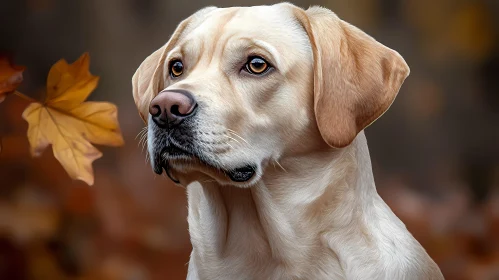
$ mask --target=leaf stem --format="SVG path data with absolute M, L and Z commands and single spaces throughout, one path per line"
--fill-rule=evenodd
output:
M 34 99 L 18 91 L 14 91 L 13 94 L 21 98 L 27 100 L 25 101 L 34 102 L 39 102 Z

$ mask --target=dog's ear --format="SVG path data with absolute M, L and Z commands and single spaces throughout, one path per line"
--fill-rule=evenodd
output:
M 139 114 L 145 123 L 147 123 L 147 118 L 149 110 L 149 104 L 157 92 L 157 86 L 154 85 L 157 84 L 157 79 L 161 76 L 160 69 L 157 69 L 160 64 L 160 61 L 166 47 L 165 45 L 146 58 L 141 64 L 132 77 L 133 95 Z
M 167 43 L 153 53 L 144 60 L 136 71 L 132 78 L 133 96 L 140 116 L 146 124 L 147 122 L 149 111 L 149 105 L 151 101 L 164 87 L 164 80 L 165 78 L 164 71 L 167 66 L 165 64 L 165 59 L 168 53 L 173 47 L 185 32 L 186 29 L 192 25 L 199 24 L 206 14 L 207 14 L 217 8 L 212 6 L 201 9 L 180 23 Z
M 409 68 L 405 61 L 397 52 L 386 47 L 359 29 L 339 19 L 334 13 L 327 9 L 318 7 L 312 7 L 305 11 L 295 8 L 295 15 L 308 34 L 312 47 L 314 59 L 314 109 L 317 124 L 322 137 L 330 146 L 338 148 L 349 145 L 355 138 L 358 133 L 377 119 L 387 110 L 394 100 L 404 80 L 409 74 Z

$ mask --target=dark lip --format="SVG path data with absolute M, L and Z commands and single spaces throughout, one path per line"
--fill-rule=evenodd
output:
M 171 175 L 170 168 L 168 161 L 166 161 L 166 162 L 163 166 L 163 170 L 164 168 L 165 172 L 170 179 L 175 183 L 179 183 L 181 182 L 177 179 L 176 179 Z
M 178 179 L 174 178 L 171 173 L 170 167 L 169 160 L 173 159 L 184 158 L 188 157 L 189 158 L 194 156 L 190 151 L 188 151 L 171 143 L 169 146 L 163 148 L 159 154 L 160 160 L 160 165 L 154 169 L 157 174 L 161 174 L 163 169 L 167 175 L 172 181 L 176 183 L 180 183 Z
M 252 165 L 248 165 L 243 167 L 233 169 L 228 171 L 224 171 L 225 174 L 228 175 L 231 180 L 235 182 L 246 182 L 253 178 L 256 173 L 256 168 Z
M 199 160 L 199 162 L 205 165 L 215 169 L 221 172 L 230 178 L 233 182 L 246 182 L 253 178 L 256 173 L 256 167 L 253 165 L 248 165 L 230 170 L 225 170 L 217 166 L 218 165 L 211 164 L 202 159 L 204 158 L 197 155 L 193 152 L 185 148 L 170 142 L 170 144 L 162 149 L 159 155 L 160 159 L 160 165 L 154 169 L 156 173 L 161 174 L 163 169 L 169 178 L 176 183 L 180 182 L 171 175 L 170 168 L 171 170 L 169 160 L 190 159 L 195 158 Z

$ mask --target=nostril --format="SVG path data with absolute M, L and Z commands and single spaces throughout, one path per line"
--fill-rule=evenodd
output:
M 191 115 L 197 107 L 197 104 L 191 105 L 193 104 L 181 104 L 179 105 L 173 105 L 170 107 L 170 111 L 169 111 L 171 115 L 179 117 L 185 117 Z
M 160 115 L 161 113 L 161 109 L 159 105 L 155 105 L 151 107 L 150 114 L 154 117 L 156 117 Z
M 179 110 L 179 106 L 177 105 L 173 105 L 170 110 L 171 114 L 172 114 L 176 116 L 181 116 L 184 114 L 181 114 Z

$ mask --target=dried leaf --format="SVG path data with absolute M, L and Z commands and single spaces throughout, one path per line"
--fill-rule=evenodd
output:
M 47 82 L 47 97 L 44 103 L 31 103 L 23 113 L 23 118 L 29 123 L 28 134 L 32 156 L 39 156 L 48 145 L 52 144 L 54 156 L 58 160 L 73 179 L 79 179 L 92 186 L 94 180 L 92 162 L 103 155 L 90 142 L 97 144 L 113 146 L 119 146 L 124 144 L 117 119 L 117 109 L 114 104 L 103 102 L 84 102 L 97 85 L 98 77 L 92 75 L 89 71 L 89 57 L 86 52 L 74 64 L 69 64 L 64 60 L 58 61 L 50 70 Z
M 21 83 L 23 79 L 23 75 L 22 74 L 25 68 L 26 67 L 20 66 L 16 66 L 9 60 L 7 56 L 0 56 L 0 103 L 4 100 L 7 94 L 12 93 Z

